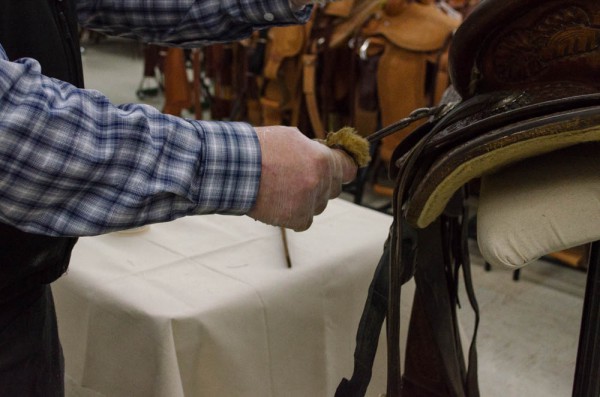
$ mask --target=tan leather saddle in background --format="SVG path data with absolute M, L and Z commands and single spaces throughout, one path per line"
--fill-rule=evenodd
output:
M 385 2 L 376 0 L 343 0 L 316 7 L 308 25 L 271 28 L 266 38 L 267 44 L 261 86 L 262 124 L 284 124 L 299 125 L 307 134 L 322 138 L 327 131 L 336 130 L 346 125 L 353 125 L 364 137 L 380 127 L 405 116 L 416 107 L 429 106 L 438 101 L 448 84 L 444 55 L 452 33 L 462 21 L 456 12 L 449 16 L 432 1 L 389 0 Z M 395 146 L 400 137 L 389 138 L 392 144 L 384 144 L 387 162 L 391 153 L 390 147 Z M 393 94 L 399 90 L 405 94 L 402 101 L 395 100 Z M 361 107 L 361 99 L 369 96 L 370 106 Z M 361 63 L 375 65 L 368 69 L 360 68 Z M 308 116 L 308 122 L 303 124 L 302 116 Z
M 377 78 L 378 105 L 380 112 L 381 126 L 386 126 L 401 118 L 408 116 L 411 111 L 418 108 L 435 105 L 441 98 L 442 94 L 449 84 L 444 56 L 448 48 L 454 31 L 463 20 L 455 14 L 448 15 L 432 1 L 418 1 L 392 0 L 387 2 L 379 18 L 373 19 L 363 30 L 363 35 L 368 42 L 367 47 L 380 47 L 372 50 L 380 57 L 376 72 Z M 398 144 L 412 129 L 408 128 L 383 139 L 380 151 L 381 159 L 388 165 L 393 150 Z

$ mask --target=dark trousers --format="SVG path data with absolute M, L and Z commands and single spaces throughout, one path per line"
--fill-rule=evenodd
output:
M 53 298 L 50 285 L 42 285 L 12 298 L 8 301 L 0 302 L 0 397 L 64 397 L 64 363 L 59 339 Z

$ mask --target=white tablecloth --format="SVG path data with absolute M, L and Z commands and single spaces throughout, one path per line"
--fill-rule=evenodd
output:
M 68 394 L 72 396 L 211 396 L 290 396 L 307 397 L 332 396 L 341 378 L 351 374 L 356 330 L 368 288 L 391 223 L 391 217 L 338 199 L 331 201 L 326 211 L 316 218 L 310 230 L 301 233 L 287 232 L 293 268 L 287 268 L 279 229 L 261 224 L 246 217 L 211 215 L 185 218 L 165 224 L 152 225 L 148 231 L 135 234 L 115 234 L 81 239 L 75 248 L 69 272 L 53 285 L 66 364 Z M 381 345 L 369 396 L 384 392 L 385 354 Z

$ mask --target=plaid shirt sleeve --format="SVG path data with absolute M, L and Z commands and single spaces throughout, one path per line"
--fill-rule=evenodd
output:
M 66 83 L 43 76 L 38 63 L 30 58 L 10 63 L 0 46 L 0 220 L 26 231 L 57 236 L 77 236 L 94 235 L 151 223 L 168 221 L 185 215 L 211 213 L 244 214 L 252 207 L 256 197 L 260 176 L 260 146 L 252 127 L 244 123 L 228 123 L 186 120 L 162 114 L 149 106 L 135 104 L 115 106 L 98 91 L 78 89 Z
M 297 10 L 292 9 L 288 0 L 116 0 L 77 0 L 77 7 L 80 25 L 114 35 L 137 39 L 144 42 L 168 44 L 184 47 L 195 47 L 216 42 L 225 42 L 234 41 L 249 36 L 253 30 L 267 27 L 302 23 L 307 21 L 311 12 L 310 6 Z

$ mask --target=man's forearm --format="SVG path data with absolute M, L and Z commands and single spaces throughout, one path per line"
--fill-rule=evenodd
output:
M 250 209 L 256 198 L 260 176 L 260 147 L 254 130 L 249 124 L 186 120 L 162 114 L 152 107 L 138 104 L 114 106 L 100 92 L 80 89 L 42 75 L 40 65 L 30 58 L 10 63 L 0 48 L 0 118 L 3 122 L 0 142 L 0 221 L 25 231 L 54 236 L 74 236 L 93 235 L 171 219 L 190 214 L 215 213 L 244 214 Z

